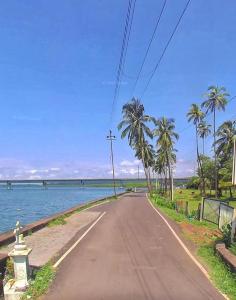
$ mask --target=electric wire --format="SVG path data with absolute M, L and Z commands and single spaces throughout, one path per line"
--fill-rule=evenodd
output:
M 112 106 L 110 118 L 111 124 L 115 108 L 115 104 L 118 96 L 120 85 L 121 78 L 125 60 L 127 52 L 130 33 L 132 25 L 132 23 L 129 23 L 132 21 L 133 17 L 136 0 L 135 1 L 133 6 L 133 0 L 129 0 L 128 7 L 126 15 L 125 25 L 122 42 L 121 50 L 118 67 L 116 78 L 115 86 L 114 95 L 112 103 Z M 130 21 L 130 17 L 131 17 L 131 21 Z
M 148 88 L 152 79 L 156 72 L 167 50 L 178 28 L 183 17 L 184 16 L 191 1 L 192 0 L 188 0 L 178 20 L 178 21 L 175 26 L 170 37 L 167 42 L 166 46 L 165 46 L 163 51 L 159 59 L 156 64 L 154 69 L 143 91 L 142 96 L 144 95 Z
M 158 16 L 152 35 L 147 48 L 143 59 L 139 70 L 137 75 L 136 78 L 133 89 L 133 93 L 134 93 L 139 79 L 145 63 L 150 49 L 153 41 L 155 37 L 157 29 L 158 29 L 160 22 L 161 19 L 166 5 L 167 0 L 164 0 L 160 13 Z M 151 73 L 153 72 L 152 70 Z

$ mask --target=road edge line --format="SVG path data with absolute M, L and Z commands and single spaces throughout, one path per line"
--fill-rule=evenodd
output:
M 80 242 L 90 231 L 100 220 L 106 213 L 107 212 L 103 212 L 83 234 L 71 247 L 67 250 L 53 266 L 53 268 L 57 268 L 59 265 L 70 253 Z
M 151 206 L 162 219 L 166 224 L 169 229 L 177 240 L 181 246 L 194 263 L 195 263 L 200 270 L 216 289 L 225 299 L 229 300 L 228 296 L 222 293 L 213 283 L 208 273 L 204 267 L 201 264 L 193 255 L 184 243 L 177 234 L 169 223 L 166 219 L 157 209 L 153 204 L 149 198 L 147 194 L 146 195 L 146 199 L 147 197 L 148 201 Z

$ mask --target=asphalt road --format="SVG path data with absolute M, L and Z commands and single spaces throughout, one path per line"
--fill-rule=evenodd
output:
M 58 269 L 55 281 L 43 300 L 96 300 L 109 299 L 120 300 L 147 300 L 155 299 L 166 300 L 205 300 L 210 299 L 219 300 L 225 299 L 212 285 L 183 249 L 164 222 L 147 201 L 145 194 L 133 194 L 125 196 L 120 200 L 93 209 L 107 212 L 71 253 L 63 260 Z

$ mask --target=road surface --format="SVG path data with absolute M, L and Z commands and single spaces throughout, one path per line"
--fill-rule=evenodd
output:
M 209 299 L 220 300 L 225 299 L 212 285 L 183 249 L 162 219 L 151 206 L 143 193 L 124 195 L 121 200 L 100 206 L 92 209 L 106 213 L 83 239 L 62 262 L 58 268 L 56 278 L 44 300 L 115 300 L 149 300 L 153 299 L 168 300 L 205 300 Z

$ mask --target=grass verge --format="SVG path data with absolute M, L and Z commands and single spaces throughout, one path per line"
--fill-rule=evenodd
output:
M 31 283 L 28 289 L 21 299 L 21 300 L 32 299 L 36 299 L 42 295 L 47 291 L 55 276 L 55 271 L 50 263 L 49 263 L 45 265 L 36 273 L 35 280 L 31 282 Z
M 214 284 L 223 294 L 227 295 L 229 299 L 236 300 L 236 274 L 232 273 L 229 269 L 217 254 L 215 254 L 214 246 L 216 241 L 222 238 L 222 234 L 218 230 L 216 225 L 206 222 L 199 222 L 198 220 L 192 219 L 187 218 L 185 215 L 177 213 L 173 208 L 174 207 L 173 203 L 163 198 L 158 195 L 151 196 L 152 203 L 162 212 L 177 223 L 178 223 L 185 238 L 190 239 L 194 243 L 197 248 L 197 254 L 199 258 L 202 262 L 207 267 L 209 275 L 211 279 Z M 231 252 L 236 254 L 236 247 L 232 247 Z
M 212 281 L 213 281 L 216 286 L 221 292 L 225 294 L 232 300 L 236 300 L 236 274 L 232 273 L 229 269 L 215 253 L 212 245 L 207 245 L 209 246 L 203 246 L 199 247 L 198 251 L 198 255 L 201 259 L 207 266 L 209 271 L 208 272 Z

